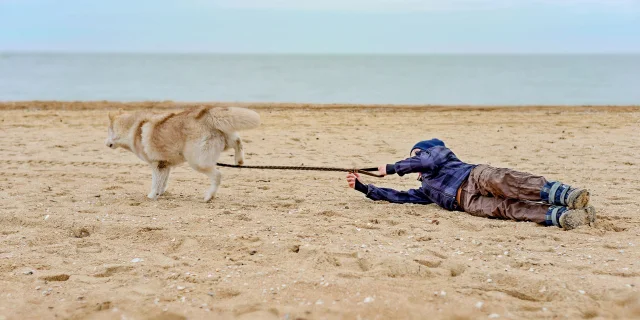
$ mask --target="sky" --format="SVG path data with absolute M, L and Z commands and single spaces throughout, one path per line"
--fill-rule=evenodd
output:
M 640 53 L 640 0 L 174 0 L 0 0 L 0 51 L 91 52 L 279 53 L 413 54 L 434 53 Z

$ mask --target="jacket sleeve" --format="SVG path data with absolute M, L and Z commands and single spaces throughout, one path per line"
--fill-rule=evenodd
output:
M 372 200 L 377 201 L 387 201 L 393 203 L 403 203 L 426 204 L 424 205 L 433 203 L 430 199 L 425 196 L 420 190 L 416 189 L 411 189 L 407 191 L 398 191 L 393 189 L 385 188 L 379 188 L 373 185 L 368 185 L 366 190 L 366 197 Z
M 399 161 L 394 164 L 388 164 L 386 167 L 387 174 L 397 174 L 400 176 L 411 173 L 429 173 L 433 171 L 443 164 L 431 152 L 423 152 L 418 155 Z

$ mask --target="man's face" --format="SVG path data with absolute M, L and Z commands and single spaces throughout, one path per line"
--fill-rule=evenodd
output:
M 417 155 L 418 153 L 422 151 L 423 150 L 417 149 L 413 149 L 411 152 L 411 157 L 413 157 Z M 417 181 L 418 179 L 418 181 L 422 181 L 423 180 L 422 177 L 422 173 L 418 173 Z

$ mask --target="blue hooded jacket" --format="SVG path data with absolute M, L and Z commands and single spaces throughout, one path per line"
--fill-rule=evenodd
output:
M 456 211 L 462 210 L 456 200 L 457 191 L 461 185 L 468 177 L 471 171 L 476 165 L 469 164 L 461 161 L 451 150 L 447 148 L 441 140 L 433 139 L 419 142 L 410 150 L 421 149 L 415 156 L 387 165 L 387 174 L 397 174 L 401 176 L 411 173 L 421 173 L 422 186 L 418 189 L 413 189 L 406 191 L 401 191 L 385 188 L 378 188 L 371 184 L 359 191 L 366 193 L 367 197 L 373 200 L 383 200 L 395 203 L 413 203 L 426 204 L 435 203 L 447 210 Z

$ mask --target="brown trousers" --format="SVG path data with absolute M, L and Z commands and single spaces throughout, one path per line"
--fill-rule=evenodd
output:
M 538 223 L 545 223 L 545 217 L 550 205 L 536 202 L 541 200 L 540 192 L 547 180 L 543 177 L 503 168 L 496 168 L 486 165 L 478 165 L 471 172 L 468 178 L 460 187 L 460 205 L 464 211 L 475 216 L 508 219 L 519 221 L 530 221 Z

